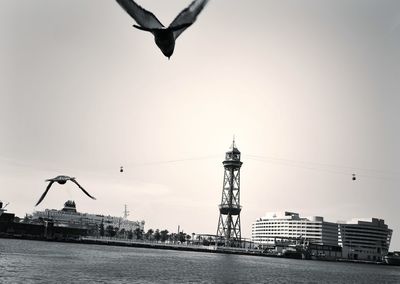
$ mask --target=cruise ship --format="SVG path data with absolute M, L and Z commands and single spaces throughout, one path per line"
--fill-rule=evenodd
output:
M 43 211 L 36 211 L 30 216 L 28 216 L 31 222 L 40 222 L 43 220 L 52 220 L 56 226 L 86 229 L 91 230 L 96 230 L 103 222 L 104 228 L 110 225 L 116 228 L 123 229 L 126 231 L 134 230 L 138 228 L 144 230 L 145 221 L 131 221 L 126 218 L 99 214 L 81 213 L 77 211 L 75 201 L 69 200 L 65 202 L 64 206 L 61 210 L 53 209 L 47 209 Z

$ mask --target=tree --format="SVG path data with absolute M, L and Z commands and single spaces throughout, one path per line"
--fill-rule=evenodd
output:
M 133 239 L 133 232 L 134 231 L 130 230 L 128 232 L 128 236 L 127 234 L 128 239 L 131 239 L 129 240 Z
M 150 229 L 146 232 L 145 237 L 146 239 L 150 241 L 152 240 L 154 231 L 153 229 Z
M 103 221 L 103 219 L 100 225 L 99 232 L 101 237 L 102 236 L 103 237 L 105 233 Z
M 178 240 L 178 234 L 174 233 L 172 233 L 168 236 L 170 237 L 168 238 L 170 242 L 176 243 Z
M 186 240 L 186 233 L 182 232 L 179 232 L 179 234 L 177 236 L 178 241 L 181 243 L 185 242 Z
M 160 241 L 161 237 L 161 235 L 159 229 L 156 229 L 155 233 L 154 231 L 154 238 L 158 243 Z
M 138 228 L 135 229 L 134 232 L 133 232 L 136 237 L 136 239 L 143 239 L 143 231 L 142 229 L 138 227 Z
M 100 226 L 97 224 L 91 224 L 93 225 L 88 225 L 87 228 L 87 235 L 90 236 L 99 236 L 100 234 L 99 235 L 100 230 Z
M 126 232 L 127 231 L 123 228 L 119 230 L 118 235 L 119 238 L 125 238 Z
M 168 230 L 163 230 L 160 232 L 161 238 L 161 242 L 165 242 L 168 238 L 168 232 L 169 234 Z
M 106 235 L 110 237 L 114 237 L 116 233 L 116 231 L 112 225 L 108 225 L 105 230 L 106 231 Z
M 188 244 L 190 240 L 191 238 L 191 237 L 188 233 L 186 236 L 186 241 Z

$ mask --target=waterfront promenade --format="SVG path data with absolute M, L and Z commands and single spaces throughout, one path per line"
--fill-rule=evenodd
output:
M 108 245 L 117 246 L 137 247 L 170 250 L 192 251 L 205 252 L 217 253 L 236 254 L 251 255 L 268 256 L 273 256 L 262 253 L 262 251 L 254 249 L 248 249 L 228 247 L 224 247 L 212 245 L 207 246 L 203 245 L 182 243 L 165 243 L 152 241 L 136 240 L 123 239 L 106 237 L 81 237 L 77 242 L 88 244 Z

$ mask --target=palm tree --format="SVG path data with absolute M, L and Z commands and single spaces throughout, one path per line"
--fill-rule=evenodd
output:
M 134 231 L 134 233 L 136 237 L 136 239 L 143 239 L 143 231 L 142 229 L 138 227 L 138 229 L 137 227 Z
M 186 233 L 183 232 L 179 232 L 178 236 L 177 237 L 179 242 L 182 243 L 186 241 Z
M 170 242 L 176 243 L 177 239 L 178 241 L 178 235 L 176 233 L 172 233 L 168 236 L 170 237 L 168 238 Z
M 150 241 L 152 241 L 154 231 L 153 229 L 149 229 L 146 233 L 145 236 L 146 239 Z
M 123 228 L 119 230 L 118 235 L 119 238 L 127 238 L 125 237 L 126 233 L 126 230 Z
M 130 238 L 130 241 L 133 237 L 133 232 L 134 231 L 130 230 L 128 231 L 128 235 L 127 236 L 129 240 Z
M 169 233 L 168 230 L 163 230 L 160 232 L 161 238 L 161 242 L 165 242 L 168 238 L 169 237 L 168 234 Z
M 155 233 L 154 231 L 154 238 L 158 243 L 160 241 L 161 237 L 161 235 L 159 229 L 156 229 Z

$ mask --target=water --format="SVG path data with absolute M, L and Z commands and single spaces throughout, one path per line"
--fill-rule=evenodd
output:
M 400 267 L 390 266 L 344 263 L 299 260 L 204 253 L 107 246 L 4 239 L 0 239 L 0 283 L 400 283 Z

